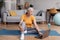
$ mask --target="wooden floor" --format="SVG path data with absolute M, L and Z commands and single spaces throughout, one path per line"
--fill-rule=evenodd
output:
M 25 36 L 25 40 L 60 40 L 60 36 L 49 36 L 43 39 L 38 39 L 33 36 Z M 5 24 L 7 25 L 3 24 L 0 23 L 0 30 L 4 29 L 11 30 L 19 30 L 18 24 Z M 19 40 L 20 36 L 18 35 L 12 36 L 14 35 L 0 35 L 0 40 Z M 60 26 L 52 25 L 51 26 L 51 30 L 57 30 L 55 31 L 60 32 Z M 39 26 L 39 28 L 46 30 L 48 30 L 47 24 L 38 24 Z

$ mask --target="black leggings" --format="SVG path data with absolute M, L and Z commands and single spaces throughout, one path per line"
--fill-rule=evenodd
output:
M 38 30 L 37 32 L 36 28 L 27 28 L 27 33 L 33 33 L 33 34 L 37 33 L 39 36 Z

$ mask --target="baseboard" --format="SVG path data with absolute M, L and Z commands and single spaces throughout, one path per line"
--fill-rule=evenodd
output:
M 48 22 L 44 21 L 40 21 L 42 22 L 37 22 L 37 24 L 48 24 Z M 19 22 L 6 22 L 6 24 L 19 24 Z M 52 24 L 54 24 L 54 22 L 49 22 Z M 2 23 L 4 23 L 3 21 Z
M 48 22 L 44 21 L 40 21 L 42 22 L 36 22 L 39 24 L 46 24 Z

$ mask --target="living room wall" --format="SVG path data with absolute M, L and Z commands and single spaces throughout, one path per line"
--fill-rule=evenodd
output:
M 35 9 L 40 9 L 45 10 L 53 7 L 57 8 L 57 7 L 56 3 L 59 2 L 60 2 L 60 0 L 24 0 L 30 3 L 31 4 L 33 4 Z
M 46 9 L 52 8 L 55 7 L 53 8 L 58 8 L 57 5 L 57 3 L 60 3 L 60 0 L 25 0 L 25 2 L 30 2 L 28 3 L 33 4 L 35 9 L 42 10 L 46 12 Z M 44 19 L 46 22 L 45 18 Z M 45 17 L 45 14 L 44 15 Z
M 56 4 L 58 2 L 60 2 L 60 0 L 21 0 L 22 3 L 20 4 L 24 4 L 24 2 L 28 2 L 33 5 L 34 5 L 34 8 L 40 10 L 44 10 L 46 13 L 46 9 L 48 9 L 53 7 L 58 8 Z M 8 8 L 7 6 L 6 8 Z M 7 0 L 7 1 L 8 1 L 9 0 Z M 9 7 L 9 9 L 10 9 L 10 8 Z M 45 21 L 45 18 L 44 19 Z

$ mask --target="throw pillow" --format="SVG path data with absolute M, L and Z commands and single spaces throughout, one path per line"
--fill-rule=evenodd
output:
M 42 16 L 42 11 L 40 11 L 35 15 L 38 16 Z
M 10 16 L 17 16 L 16 12 L 12 10 L 10 12 L 9 10 Z

